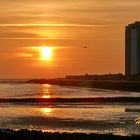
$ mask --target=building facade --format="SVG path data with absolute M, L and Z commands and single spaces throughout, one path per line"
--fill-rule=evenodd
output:
M 126 25 L 125 34 L 125 74 L 126 76 L 130 76 L 140 73 L 140 22 L 137 22 L 130 24 L 127 26 Z

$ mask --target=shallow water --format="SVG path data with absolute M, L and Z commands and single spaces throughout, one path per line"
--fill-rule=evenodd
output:
M 140 117 L 140 103 L 111 103 L 107 104 L 101 103 L 103 104 L 95 103 L 65 103 L 67 102 L 59 103 L 55 103 L 55 102 L 47 104 L 36 103 L 28 102 L 30 103 L 24 102 L 20 103 L 10 102 L 0 103 L 0 128 L 23 129 L 28 128 L 26 129 L 31 129 L 55 132 L 73 132 L 96 133 L 111 133 L 119 135 L 125 135 L 140 134 L 140 125 L 136 124 L 136 119 Z M 140 97 L 140 93 L 134 92 L 127 92 L 106 90 L 72 87 L 66 87 L 51 85 L 32 84 L 4 83 L 0 83 L 0 98 L 61 98 L 83 98 L 106 97 Z
M 44 84 L 24 84 L 4 83 L 2 84 L 1 82 L 0 87 L 0 98 L 41 98 L 39 97 L 48 98 L 83 98 L 100 97 L 140 97 L 140 93 L 138 92 L 132 92 L 120 91 L 116 91 L 100 89 L 89 88 L 77 87 L 72 87 L 52 85 Z

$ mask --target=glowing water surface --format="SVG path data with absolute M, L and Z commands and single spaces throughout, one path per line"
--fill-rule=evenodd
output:
M 72 87 L 62 86 L 43 84 L 13 84 L 9 83 L 3 84 L 1 82 L 0 87 L 0 98 L 40 98 L 44 97 L 51 98 L 83 98 L 100 97 L 140 97 L 140 93 L 136 92 L 115 91 L 110 90 L 98 89 L 90 88 Z
M 21 129 L 32 129 L 53 132 L 73 132 L 96 133 L 111 133 L 121 135 L 125 135 L 140 134 L 140 125 L 138 125 L 136 121 L 140 116 L 140 103 L 111 103 L 107 104 L 101 103 L 103 104 L 95 103 L 81 103 L 83 104 L 75 103 L 52 103 L 48 104 L 32 103 L 33 102 L 27 103 L 12 102 L 6 103 L 0 103 L 0 128 Z M 85 88 L 67 87 L 46 85 L 28 84 L 14 84 L 8 83 L 10 84 L 0 84 L 0 98 L 53 98 L 51 97 L 58 98 L 76 98 L 111 97 L 139 97 L 140 93 L 132 92 L 124 92 L 107 90 L 93 89 Z

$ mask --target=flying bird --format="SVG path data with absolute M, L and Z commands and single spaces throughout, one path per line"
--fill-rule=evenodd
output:
M 85 48 L 87 48 L 87 46 L 82 47 Z

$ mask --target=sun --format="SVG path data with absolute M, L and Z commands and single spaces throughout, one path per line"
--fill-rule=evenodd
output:
M 52 56 L 52 48 L 50 47 L 45 46 L 47 47 L 41 47 L 41 56 L 43 60 L 51 60 Z

